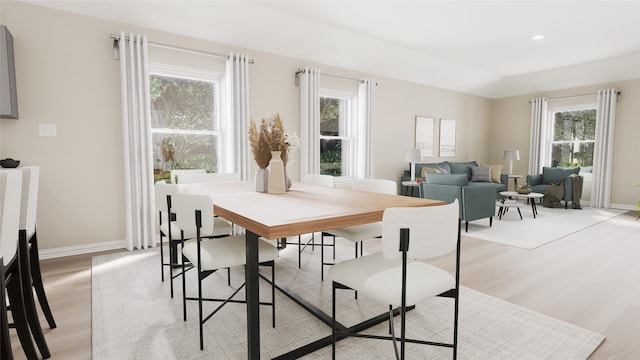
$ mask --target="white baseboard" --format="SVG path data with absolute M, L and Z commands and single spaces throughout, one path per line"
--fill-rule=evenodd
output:
M 92 253 L 111 250 L 126 249 L 126 240 L 114 240 L 105 242 L 81 245 L 62 247 L 50 249 L 39 250 L 39 256 L 40 260 L 57 258 L 76 255 Z
M 637 205 L 621 204 L 616 204 L 612 203 L 611 206 L 611 208 L 617 209 L 628 210 L 637 210 Z

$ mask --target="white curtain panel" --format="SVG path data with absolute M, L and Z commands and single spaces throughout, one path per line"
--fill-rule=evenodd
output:
M 616 89 L 598 90 L 597 101 L 596 128 L 595 137 L 593 171 L 593 178 L 591 204 L 592 207 L 601 208 L 610 208 L 611 204 L 611 186 L 614 144 L 615 120 L 617 96 L 618 93 Z
M 537 174 L 541 172 L 545 157 L 546 141 L 547 116 L 548 110 L 548 103 L 547 98 L 536 98 L 531 100 L 531 117 L 530 140 L 529 162 L 528 173 L 531 174 Z
M 304 183 L 308 174 L 319 174 L 320 166 L 320 100 L 319 90 L 320 78 L 320 69 L 311 67 L 305 67 L 298 72 L 298 77 L 300 96 L 300 132 L 301 148 L 300 180 Z
M 358 103 L 359 108 L 358 115 L 358 155 L 358 178 L 375 178 L 375 108 L 376 90 L 377 82 L 372 79 L 365 79 L 360 82 L 358 89 Z
M 138 34 L 129 33 L 128 39 L 121 31 L 119 43 L 121 82 L 122 119 L 123 129 L 126 235 L 127 250 L 144 249 L 155 245 L 155 228 L 152 157 L 150 114 L 150 100 L 148 74 L 147 38 Z
M 240 174 L 241 180 L 247 180 L 251 179 L 250 168 L 250 161 L 251 157 L 248 136 L 248 125 L 250 120 L 249 109 L 249 68 L 250 60 L 247 55 L 236 53 L 228 53 L 226 61 L 225 83 L 226 85 L 226 100 L 227 125 L 228 132 L 226 148 L 226 172 L 231 172 Z

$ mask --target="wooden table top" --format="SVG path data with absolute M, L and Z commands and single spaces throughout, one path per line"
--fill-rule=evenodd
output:
M 390 207 L 406 207 L 444 205 L 442 201 L 395 195 L 391 195 L 337 188 L 329 188 L 298 183 L 294 183 L 290 191 L 283 194 L 255 193 L 253 182 L 248 182 L 196 184 L 187 185 L 189 193 L 210 195 L 214 203 L 214 213 L 264 238 L 273 239 L 374 222 L 381 221 L 384 210 Z

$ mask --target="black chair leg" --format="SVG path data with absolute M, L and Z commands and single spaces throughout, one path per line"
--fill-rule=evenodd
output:
M 50 329 L 56 328 L 57 326 L 50 307 L 43 284 L 39 259 L 39 254 L 37 236 L 37 232 L 34 232 L 33 236 L 29 240 L 30 248 L 29 252 L 30 266 L 33 287 L 36 293 L 38 301 L 48 323 Z
M 0 358 L 9 360 L 13 360 L 12 348 L 11 348 L 9 331 L 8 318 L 8 310 L 6 304 L 5 278 L 4 273 L 4 264 L 3 259 L 0 259 Z
M 22 288 L 22 296 L 26 315 L 32 335 L 43 358 L 46 359 L 51 357 L 40 323 L 37 312 L 33 295 L 32 282 L 29 247 L 27 241 L 26 230 L 21 230 L 19 234 L 19 248 L 18 248 L 20 271 L 21 276 L 20 276 Z
M 11 279 L 7 285 L 7 292 L 14 324 L 24 353 L 25 353 L 27 359 L 39 359 L 32 341 L 29 325 L 26 315 L 26 311 L 22 297 L 22 291 L 20 277 L 19 275 Z M 19 272 L 17 267 L 14 271 L 14 275 Z M 19 264 L 15 264 L 11 266 L 19 266 Z

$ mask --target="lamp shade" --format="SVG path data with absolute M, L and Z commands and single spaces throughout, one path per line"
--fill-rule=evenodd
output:
M 422 161 L 422 158 L 421 149 L 407 149 L 405 153 L 405 161 L 410 162 L 415 162 Z
M 504 151 L 503 160 L 520 160 L 519 153 L 519 151 L 517 150 L 506 150 Z

